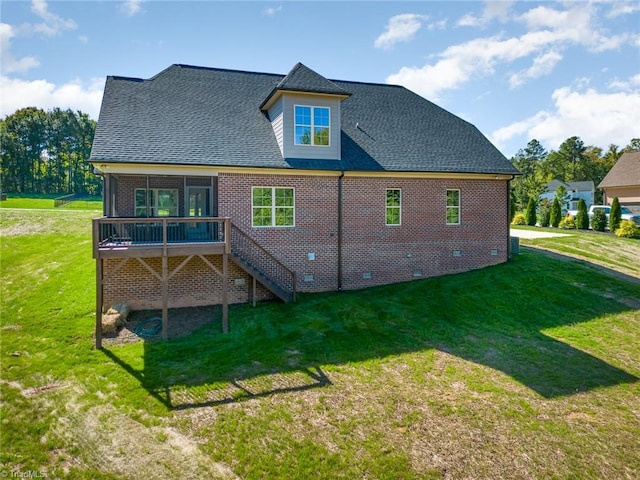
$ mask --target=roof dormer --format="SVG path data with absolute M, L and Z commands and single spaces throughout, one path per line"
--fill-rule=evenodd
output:
M 351 95 L 344 89 L 298 62 L 270 93 L 259 107 L 266 112 L 271 123 L 283 158 L 316 159 L 341 159 L 341 124 L 340 103 Z

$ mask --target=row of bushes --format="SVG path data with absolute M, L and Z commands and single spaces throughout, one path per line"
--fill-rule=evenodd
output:
M 590 221 L 584 200 L 580 199 L 578 203 L 578 210 L 575 217 L 569 216 L 562 217 L 560 203 L 557 196 L 550 206 L 548 200 L 541 203 L 538 214 L 535 200 L 530 198 L 525 214 L 518 214 L 513 218 L 512 225 L 523 225 L 548 227 L 550 226 L 563 229 L 581 229 L 586 230 L 590 228 L 596 231 L 605 232 L 608 222 L 604 210 L 597 209 Z M 640 238 L 640 229 L 632 221 L 620 221 L 620 206 L 617 196 L 612 202 L 608 228 L 618 236 L 630 238 Z
M 640 228 L 631 221 L 629 220 L 622 220 L 614 233 L 617 237 L 633 238 L 640 239 Z M 607 222 L 605 213 L 601 211 L 596 211 L 592 220 L 592 229 L 598 231 L 605 231 Z M 567 230 L 572 229 L 577 229 L 577 222 L 575 218 L 570 216 L 566 216 L 558 223 L 558 228 Z M 520 213 L 515 215 L 512 224 L 515 225 L 528 225 L 525 215 Z M 539 224 L 542 226 L 550 226 Z

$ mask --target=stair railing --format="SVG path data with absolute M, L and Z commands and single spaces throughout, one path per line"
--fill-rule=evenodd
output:
M 231 246 L 232 254 L 259 273 L 267 280 L 289 293 L 293 302 L 295 302 L 296 290 L 296 274 L 288 268 L 277 259 L 254 240 L 236 226 L 232 224 L 231 231 Z

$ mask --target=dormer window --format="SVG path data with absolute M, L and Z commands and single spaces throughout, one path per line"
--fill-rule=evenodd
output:
M 326 107 L 317 107 L 311 106 L 295 105 L 295 145 L 326 146 L 330 146 L 330 108 Z

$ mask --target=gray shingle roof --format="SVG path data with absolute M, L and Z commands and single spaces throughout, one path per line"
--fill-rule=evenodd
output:
M 518 174 L 517 170 L 474 126 L 400 86 L 328 80 L 299 63 L 287 76 L 273 74 L 173 65 L 149 80 L 108 76 L 90 160 L 94 162 L 112 162 L 317 169 L 372 171 L 495 173 Z M 283 159 L 270 123 L 259 107 L 275 90 L 283 86 L 288 89 L 352 95 L 342 102 L 341 113 L 342 160 Z
M 277 91 L 285 91 L 304 92 L 337 95 L 348 95 L 350 94 L 328 79 L 310 69 L 301 63 L 297 63 L 292 69 L 273 90 L 261 105 L 262 108 Z

